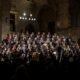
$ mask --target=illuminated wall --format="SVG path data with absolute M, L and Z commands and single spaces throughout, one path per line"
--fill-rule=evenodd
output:
M 69 7 L 69 0 L 55 0 L 57 1 L 51 0 L 28 0 L 30 1 L 24 0 L 12 0 L 13 2 L 14 5 L 15 3 L 17 14 L 16 24 L 16 28 L 17 32 L 19 30 L 23 30 L 25 29 L 25 25 L 26 27 L 28 23 L 29 25 L 29 21 L 21 21 L 19 20 L 19 16 L 24 12 L 29 13 L 27 12 L 32 12 L 35 17 L 37 17 L 38 22 L 34 23 L 33 22 L 30 24 L 35 25 L 35 31 L 39 29 L 39 30 L 41 29 L 43 31 L 48 31 L 48 23 L 51 22 L 55 22 L 55 27 L 58 28 L 63 29 L 61 28 L 66 28 L 70 27 L 70 22 Z
M 4 0 L 0 0 L 0 33 L 1 37 L 0 35 L 1 38 L 0 39 L 4 37 L 3 36 L 9 32 L 9 26 L 10 28 L 9 24 L 9 22 L 10 16 L 9 18 L 10 13 L 9 15 L 10 7 L 10 2 L 11 1 L 7 0 L 7 2 Z

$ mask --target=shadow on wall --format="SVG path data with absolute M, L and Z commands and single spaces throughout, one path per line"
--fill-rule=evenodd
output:
M 54 20 L 55 22 L 55 16 L 56 18 L 55 14 L 56 16 L 55 12 L 54 8 L 53 8 L 48 5 L 43 5 L 38 14 L 37 19 L 38 17 L 38 22 L 40 31 L 46 31 L 47 33 L 48 29 L 49 29 L 49 31 L 53 32 L 50 30 L 52 29 L 47 27 L 50 25 L 52 26 L 53 25 L 54 26 L 55 25 Z M 53 27 L 52 28 L 54 31 Z M 49 24 L 48 25 L 48 23 L 49 23 Z
M 48 32 L 50 32 L 52 34 L 56 33 L 55 32 L 55 22 L 53 21 L 54 22 L 49 22 L 48 25 Z
M 34 27 L 32 24 L 28 24 L 25 28 L 25 32 L 28 31 L 30 33 L 35 32 Z

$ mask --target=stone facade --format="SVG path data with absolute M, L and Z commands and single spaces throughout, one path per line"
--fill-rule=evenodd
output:
M 4 0 L 0 0 L 0 30 L 1 30 L 0 32 L 1 36 L 2 36 L 10 31 L 9 20 L 10 16 L 9 14 L 10 12 L 15 14 L 15 27 L 17 32 L 21 30 L 24 31 L 25 31 L 25 28 L 29 25 L 27 24 L 32 24 L 34 28 L 34 29 L 36 32 L 39 31 L 43 31 L 47 32 L 48 30 L 48 26 L 49 22 L 54 22 L 55 24 L 54 26 L 56 29 L 57 32 L 57 29 L 66 29 L 70 27 L 74 25 L 76 26 L 76 24 L 75 24 L 76 22 L 79 27 L 80 18 L 79 20 L 80 15 L 79 14 L 78 15 L 79 11 L 75 14 L 73 13 L 75 13 L 75 12 L 72 6 L 73 6 L 71 2 L 76 0 L 70 0 L 72 1 L 68 0 L 28 0 L 30 1 L 25 0 L 6 0 L 8 1 Z M 19 16 L 21 16 L 23 12 L 26 12 L 28 16 L 29 13 L 32 13 L 34 17 L 38 18 L 37 19 L 37 21 L 35 22 L 25 21 L 21 21 L 19 18 Z M 76 10 L 77 8 L 78 7 L 79 9 L 79 6 L 77 6 L 76 5 Z M 78 17 L 75 18 L 75 16 L 76 16 Z M 10 1 L 11 1 L 11 5 L 10 2 Z M 72 15 L 74 14 L 74 16 Z M 72 24 L 73 22 L 73 25 Z
M 3 36 L 9 32 L 9 29 L 10 25 L 9 27 L 10 14 L 9 15 L 10 7 L 10 1 L 9 0 L 5 1 L 6 0 L 0 0 L 0 32 L 1 36 L 0 34 L 0 39 L 4 37 Z
M 58 27 L 62 29 L 62 28 L 66 28 L 70 27 L 70 19 L 69 8 L 70 4 L 69 6 L 69 0 L 57 0 L 57 17 L 56 15 L 57 21 L 55 22 L 59 25 L 56 26 Z
M 63 27 L 63 29 L 66 28 L 70 27 L 70 20 L 69 15 L 70 17 L 69 10 L 69 0 L 55 0 L 57 1 L 51 0 L 32 0 L 28 1 L 24 0 L 18 0 L 20 1 L 16 0 L 12 0 L 13 5 L 17 6 L 15 7 L 17 8 L 13 11 L 16 11 L 17 9 L 16 20 L 16 31 L 24 30 L 22 31 L 24 31 L 26 26 L 31 23 L 34 27 L 35 31 L 40 31 L 38 30 L 42 31 L 46 31 L 47 33 L 48 29 L 48 23 L 51 22 L 55 22 L 55 28 L 57 28 L 62 29 Z M 27 21 L 21 21 L 20 22 L 19 17 L 23 12 L 27 12 L 25 13 L 31 12 L 36 18 L 37 16 L 37 21 L 35 23 Z

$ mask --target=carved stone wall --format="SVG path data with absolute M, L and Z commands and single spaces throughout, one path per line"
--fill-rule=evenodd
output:
M 70 26 L 70 19 L 69 8 L 70 4 L 69 6 L 69 0 L 57 0 L 57 14 L 56 12 L 57 16 L 57 27 L 62 28 L 60 29 L 65 28 L 71 27 Z
M 16 29 L 17 31 L 22 30 L 24 30 L 26 25 L 29 24 L 29 21 L 21 21 L 19 20 L 19 16 L 24 12 L 28 13 L 26 12 L 31 12 L 31 10 L 33 14 L 36 18 L 37 16 L 37 19 L 38 21 L 34 23 L 30 23 L 35 26 L 34 29 L 35 27 L 35 31 L 41 30 L 42 31 L 48 31 L 48 23 L 51 22 L 55 22 L 55 27 L 60 29 L 65 28 L 71 27 L 70 26 L 70 19 L 69 6 L 70 8 L 69 0 L 32 0 L 28 1 L 24 0 L 12 0 L 13 6 L 15 7 L 16 5 L 16 9 L 18 13 L 16 16 Z
M 0 0 L 0 32 L 1 36 L 0 34 L 0 39 L 4 37 L 4 35 L 8 33 L 9 31 L 9 26 L 10 28 L 9 23 L 10 15 L 9 17 L 10 13 L 9 15 L 10 7 L 10 1 L 9 0 L 5 1 L 7 0 Z

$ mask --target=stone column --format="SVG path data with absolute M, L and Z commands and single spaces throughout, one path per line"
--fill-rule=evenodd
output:
M 57 6 L 56 4 L 57 10 L 57 14 L 56 12 L 57 16 L 56 14 L 57 19 L 56 26 L 60 29 L 64 29 L 70 27 L 70 20 L 69 16 L 70 18 L 69 11 L 69 0 L 57 0 Z
M 2 4 L 0 7 L 1 8 L 0 11 L 1 12 L 0 15 L 0 38 L 1 40 L 4 36 L 5 35 L 9 32 L 9 26 L 10 28 L 9 24 L 10 16 L 9 17 L 10 5 L 10 1 L 9 0 L 5 1 L 7 0 L 2 0 L 0 3 L 1 4 Z

